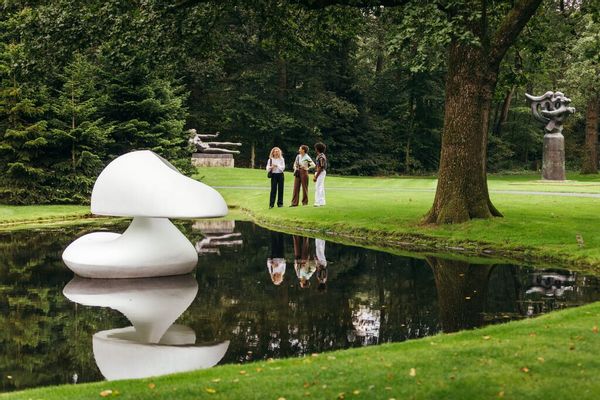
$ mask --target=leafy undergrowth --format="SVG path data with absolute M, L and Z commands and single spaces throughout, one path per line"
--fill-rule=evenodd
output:
M 445 334 L 400 343 L 311 355 L 301 358 L 222 366 L 202 371 L 148 379 L 51 387 L 1 395 L 2 399 L 90 399 L 103 397 L 125 399 L 323 399 L 538 399 L 545 398 L 568 399 L 597 399 L 600 392 L 600 380 L 596 378 L 600 367 L 600 335 L 597 330 L 600 323 L 600 302 L 589 305 L 548 314 L 537 318 L 451 334 Z

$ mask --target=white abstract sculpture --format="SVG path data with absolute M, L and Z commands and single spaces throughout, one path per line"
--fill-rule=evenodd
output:
M 225 201 L 217 191 L 206 185 L 183 175 L 170 163 L 151 151 L 135 151 L 119 157 L 111 162 L 102 172 L 95 183 L 91 198 L 91 212 L 98 215 L 134 217 L 128 229 L 122 234 L 103 232 L 90 233 L 72 242 L 63 253 L 63 259 L 66 265 L 78 275 L 91 278 L 128 278 L 176 275 L 190 273 L 197 264 L 198 256 L 194 247 L 182 233 L 167 218 L 208 218 L 225 216 L 228 211 Z
M 93 335 L 93 347 L 94 357 L 103 376 L 108 380 L 141 378 L 208 368 L 217 364 L 224 357 L 229 345 L 229 341 L 206 345 L 196 345 L 196 334 L 191 328 L 173 323 L 189 306 L 195 298 L 198 290 L 197 282 L 190 274 L 181 276 L 145 279 L 88 279 L 76 277 L 64 287 L 63 294 L 70 300 L 83 305 L 92 306 L 110 307 L 124 314 L 134 326 L 101 331 Z

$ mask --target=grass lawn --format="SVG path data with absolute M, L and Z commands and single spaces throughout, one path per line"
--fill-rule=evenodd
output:
M 111 390 L 109 398 L 130 399 L 311 399 L 497 399 L 598 399 L 600 392 L 600 380 L 596 378 L 600 367 L 600 335 L 597 330 L 600 323 L 600 302 L 590 305 L 558 312 L 532 319 L 452 334 L 445 334 L 407 342 L 327 353 L 292 359 L 260 362 L 242 365 L 228 365 L 206 370 L 151 379 L 94 383 L 74 386 L 70 385 L 29 390 L 22 392 L 0 395 L 0 399 L 100 399 L 102 391 Z
M 260 223 L 288 230 L 307 229 L 332 235 L 344 234 L 346 238 L 383 247 L 403 246 L 401 242 L 409 242 L 426 250 L 449 251 L 461 246 L 466 254 L 490 253 L 526 261 L 539 262 L 543 260 L 556 263 L 567 262 L 574 264 L 600 266 L 600 198 L 584 198 L 535 194 L 527 192 L 568 192 L 586 194 L 600 194 L 600 178 L 570 174 L 571 182 L 550 184 L 539 182 L 537 175 L 490 176 L 489 183 L 492 200 L 505 217 L 488 220 L 475 220 L 464 224 L 440 226 L 424 226 L 420 220 L 432 204 L 436 182 L 432 177 L 371 178 L 367 177 L 326 177 L 327 206 L 323 208 L 306 207 L 288 208 L 292 189 L 292 175 L 288 173 L 286 177 L 285 207 L 268 210 L 268 181 L 263 170 L 212 168 L 200 170 L 195 177 L 210 185 L 218 187 L 230 206 L 242 208 Z M 314 199 L 314 184 L 310 181 L 310 200 Z M 583 247 L 577 240 L 578 234 L 583 240 Z
M 89 215 L 90 211 L 89 206 L 67 205 L 50 205 L 28 206 L 20 206 L 0 205 L 0 227 L 4 225 L 10 225 L 28 223 L 38 223 L 44 221 L 61 219 L 59 220 L 79 218 Z

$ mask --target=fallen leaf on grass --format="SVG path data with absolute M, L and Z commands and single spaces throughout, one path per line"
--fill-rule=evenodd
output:
M 213 388 L 205 388 L 205 391 L 210 394 L 213 394 L 217 392 L 217 390 Z
M 416 370 L 415 368 L 411 368 L 409 372 L 409 374 L 411 377 L 415 377 L 416 375 Z
M 598 326 L 594 326 L 592 329 L 592 332 L 596 334 L 598 334 L 599 330 Z
M 211 380 L 213 383 L 217 383 L 221 381 L 221 380 L 220 378 L 216 378 Z
M 504 391 L 500 391 L 498 394 L 498 396 L 499 398 L 503 398 L 504 396 Z
M 257 368 L 256 369 L 257 372 L 262 372 L 263 369 L 259 367 Z
M 240 370 L 242 371 L 239 371 L 240 376 L 241 375 L 245 375 L 247 372 L 244 370 Z
M 488 335 L 484 336 L 483 337 L 484 340 L 488 340 L 491 339 L 491 336 L 486 336 Z
M 149 383 L 148 386 L 149 389 L 154 389 L 156 388 L 156 384 L 154 383 Z
M 338 394 L 337 399 L 340 400 L 344 400 L 345 398 L 345 394 L 346 393 L 342 392 Z
M 356 395 L 360 394 L 360 390 L 355 390 L 354 389 L 353 394 Z
M 538 361 L 543 363 L 545 360 L 543 357 L 538 357 L 537 359 Z
M 286 400 L 286 398 L 282 397 L 280 397 L 276 400 Z
M 522 367 L 521 370 L 522 372 L 527 373 L 529 372 L 529 368 L 525 367 Z
M 111 390 L 104 390 L 99 393 L 101 397 L 107 397 L 111 395 L 112 395 L 113 391 Z
M 531 337 L 534 337 L 538 335 L 534 332 L 532 332 L 528 335 Z

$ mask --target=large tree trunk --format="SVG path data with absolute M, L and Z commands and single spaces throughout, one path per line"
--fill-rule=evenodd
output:
M 598 156 L 597 152 L 598 138 L 599 115 L 600 109 L 600 97 L 596 96 L 591 99 L 588 102 L 586 110 L 586 126 L 585 130 L 586 134 L 584 159 L 582 167 L 582 174 L 594 174 L 598 173 Z
M 481 47 L 454 42 L 450 46 L 447 78 L 446 80 L 444 125 L 438 182 L 434 203 L 424 221 L 430 223 L 461 223 L 473 218 L 488 218 L 501 215 L 492 204 L 489 198 L 486 175 L 486 154 L 488 130 L 492 96 L 497 80 L 498 68 L 490 65 Z

